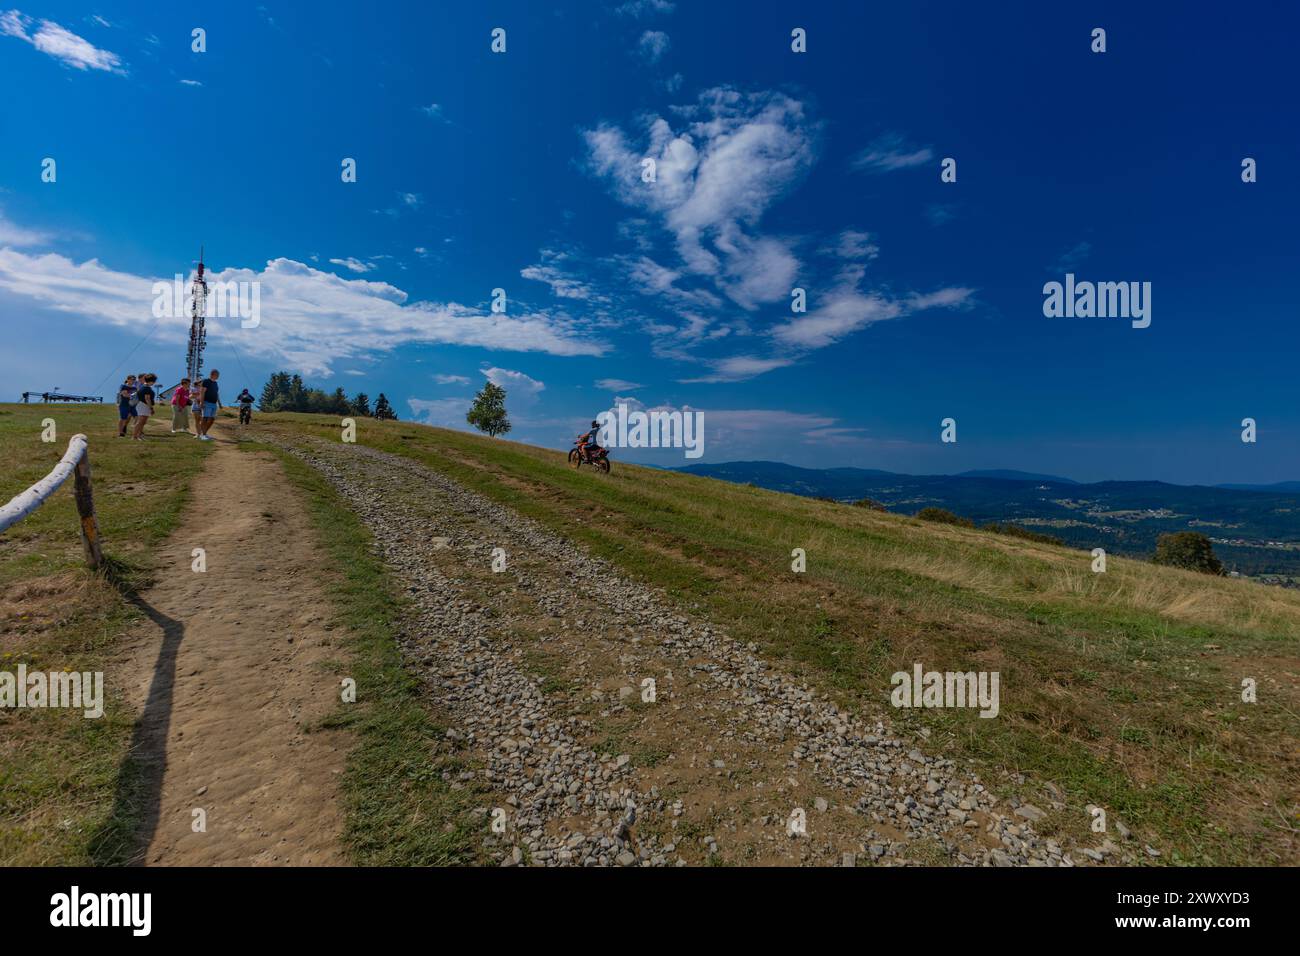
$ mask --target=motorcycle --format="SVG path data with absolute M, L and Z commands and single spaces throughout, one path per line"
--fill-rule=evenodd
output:
M 603 447 L 598 448 L 593 454 L 586 450 L 577 448 L 582 439 L 581 437 L 573 442 L 575 447 L 571 449 L 568 455 L 569 464 L 576 469 L 580 469 L 583 464 L 588 464 L 605 474 L 610 472 L 610 463 L 608 457 L 608 450 Z

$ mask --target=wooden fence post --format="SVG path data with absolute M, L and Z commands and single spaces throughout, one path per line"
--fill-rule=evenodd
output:
M 92 568 L 99 569 L 103 566 L 103 560 L 93 500 L 88 448 L 82 454 L 75 467 L 74 480 L 75 499 L 80 519 L 80 530 L 87 561 Z

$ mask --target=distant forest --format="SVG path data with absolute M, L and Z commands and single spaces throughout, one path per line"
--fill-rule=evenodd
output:
M 393 420 L 397 417 L 389 401 L 381 391 L 372 408 L 368 394 L 360 392 L 349 398 L 340 386 L 331 393 L 306 385 L 300 375 L 281 371 L 272 374 L 263 389 L 259 402 L 259 409 L 269 412 L 283 411 L 351 415 Z

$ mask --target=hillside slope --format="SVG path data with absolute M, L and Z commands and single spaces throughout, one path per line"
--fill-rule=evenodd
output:
M 919 731 L 948 756 L 974 759 L 1013 797 L 1060 793 L 1060 811 L 1038 826 L 1086 837 L 1089 818 L 1077 808 L 1094 803 L 1166 852 L 1161 860 L 1230 863 L 1296 862 L 1295 821 L 1300 595 L 1239 580 L 1217 579 L 1115 558 L 1097 575 L 1087 553 L 670 472 L 616 464 L 609 477 L 570 470 L 559 452 L 406 423 L 361 421 L 358 442 L 414 459 L 578 542 L 634 579 L 659 587 L 682 609 L 703 613 L 856 713 L 885 714 L 902 732 Z M 927 670 L 1000 672 L 1002 707 L 997 719 L 981 719 L 968 709 L 900 710 L 889 707 L 892 674 L 919 663 Z M 274 432 L 338 441 L 338 421 L 321 415 L 262 416 Z M 1258 703 L 1242 703 L 1241 687 L 1246 678 L 1258 684 Z M 791 571 L 791 551 L 805 549 L 807 572 Z M 600 602 L 600 594 L 576 594 L 574 600 Z
M 1090 550 L 1095 547 L 1131 557 L 1149 558 L 1161 533 L 1195 530 L 1210 536 L 1226 569 L 1245 575 L 1300 575 L 1300 497 L 1284 484 L 1267 488 L 1187 486 L 1154 481 L 1113 481 L 1082 483 L 1041 475 L 1006 471 L 970 472 L 954 475 L 911 475 L 850 468 L 810 469 L 774 462 L 695 463 L 675 470 L 813 497 L 826 497 L 848 502 L 868 497 L 879 501 L 896 513 L 913 514 L 926 507 L 941 507 L 980 523 L 1011 522 L 1056 536 L 1072 547 Z

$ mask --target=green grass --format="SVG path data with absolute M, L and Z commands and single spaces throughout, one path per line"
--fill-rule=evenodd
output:
M 121 697 L 112 664 L 117 638 L 141 618 L 128 601 L 134 592 L 148 585 L 156 568 L 150 552 L 178 525 L 190 483 L 210 448 L 203 443 L 164 434 L 170 425 L 155 421 L 144 444 L 116 438 L 116 406 L 0 405 L 0 501 L 6 501 L 48 473 L 66 451 L 68 441 L 76 432 L 87 434 L 97 517 L 110 574 L 96 576 L 85 567 L 70 479 L 45 506 L 0 536 L 0 670 L 15 672 L 20 663 L 35 671 L 105 671 L 105 716 L 91 721 L 77 712 L 50 710 L 0 711 L 0 865 L 80 865 L 123 862 L 135 821 L 113 798 L 135 718 Z M 41 442 L 42 419 L 54 419 L 58 441 Z
M 289 479 L 302 492 L 332 571 L 323 579 L 341 625 L 349 636 L 347 645 L 352 657 L 346 672 L 357 680 L 357 703 L 341 705 L 325 725 L 349 729 L 356 737 L 341 785 L 345 816 L 344 840 L 351 857 L 357 864 L 426 866 L 479 863 L 484 824 L 471 815 L 477 791 L 470 785 L 453 789 L 454 776 L 468 768 L 446 748 L 445 725 L 425 707 L 421 684 L 404 669 L 396 639 L 404 605 L 379 559 L 370 551 L 371 535 L 319 473 L 275 448 Z
M 1110 557 L 1106 574 L 1092 574 L 1090 554 L 1062 547 L 615 462 L 610 476 L 568 469 L 560 452 L 405 423 L 362 420 L 357 441 L 416 459 L 574 539 L 635 578 L 660 587 L 687 611 L 700 610 L 843 704 L 867 714 L 887 713 L 899 726 L 929 729 L 933 748 L 978 763 L 987 781 L 1014 790 L 1016 774 L 1027 775 L 1026 795 L 1041 800 L 1034 785 L 1053 780 L 1082 816 L 1084 803 L 1097 803 L 1165 852 L 1160 862 L 1218 864 L 1295 863 L 1298 719 L 1300 704 L 1294 665 L 1300 645 L 1300 594 Z M 970 711 L 900 711 L 889 709 L 890 675 L 915 663 L 937 670 L 998 670 L 1003 685 L 1000 718 L 984 721 Z M 261 417 L 262 424 L 335 439 L 339 422 L 330 416 L 277 415 Z M 1240 678 L 1253 677 L 1269 689 L 1254 706 L 1239 702 Z M 807 550 L 808 572 L 791 573 L 791 548 Z

